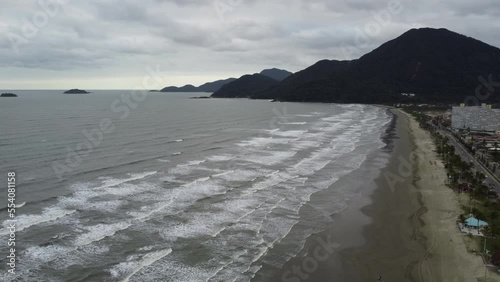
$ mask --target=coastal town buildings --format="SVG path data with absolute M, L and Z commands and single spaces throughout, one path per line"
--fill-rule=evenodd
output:
M 463 103 L 458 107 L 453 107 L 452 110 L 451 125 L 453 130 L 467 129 L 465 130 L 475 131 L 496 133 L 500 132 L 500 109 L 494 109 L 489 105 L 483 104 L 480 106 L 476 106 L 466 107 Z

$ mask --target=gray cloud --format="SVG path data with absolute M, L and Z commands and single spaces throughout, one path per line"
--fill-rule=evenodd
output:
M 399 0 L 401 11 L 386 18 L 391 0 L 330 1 L 326 0 L 279 0 L 275 1 L 253 0 L 143 0 L 91 0 L 87 1 L 65 0 L 53 0 L 67 3 L 48 10 L 35 1 L 9 1 L 0 12 L 0 33 L 0 76 L 10 78 L 4 88 L 23 88 L 40 83 L 39 77 L 43 77 L 45 86 L 51 81 L 71 81 L 82 76 L 89 85 L 104 88 L 114 88 L 119 86 L 100 83 L 104 74 L 118 81 L 123 77 L 123 84 L 119 88 L 133 87 L 141 78 L 142 70 L 149 65 L 160 65 L 171 84 L 201 83 L 214 77 L 236 76 L 256 72 L 268 67 L 282 67 L 296 72 L 322 59 L 345 59 L 356 58 L 413 27 L 420 26 L 443 27 L 474 37 L 496 46 L 500 46 L 500 39 L 495 36 L 499 26 L 500 7 L 495 0 L 477 0 L 473 2 L 463 0 L 423 1 Z M 360 32 L 366 34 L 367 27 L 377 23 L 381 29 L 360 42 Z M 41 25 L 35 22 L 43 19 L 44 13 L 48 19 Z M 14 52 L 13 46 L 17 46 L 18 52 Z M 26 80 L 26 86 L 18 83 Z

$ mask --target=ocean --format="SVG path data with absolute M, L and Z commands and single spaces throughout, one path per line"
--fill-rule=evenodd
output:
M 188 99 L 201 93 L 150 93 L 143 101 L 127 100 L 131 91 L 95 91 L 89 95 L 61 95 L 62 91 L 16 91 L 18 98 L 0 98 L 0 170 L 3 182 L 0 199 L 0 238 L 8 239 L 7 172 L 16 172 L 16 204 L 21 205 L 16 212 L 16 275 L 7 273 L 8 244 L 0 244 L 0 281 L 270 281 L 286 262 L 300 253 L 309 237 L 335 224 L 335 215 L 343 213 L 362 192 L 363 187 L 338 184 L 338 180 L 355 177 L 362 182 L 371 182 L 387 159 L 385 137 L 393 116 L 385 108 L 367 105 L 347 105 L 304 103 L 275 103 L 242 99 Z M 378 163 L 371 174 L 361 174 L 358 170 L 369 161 Z

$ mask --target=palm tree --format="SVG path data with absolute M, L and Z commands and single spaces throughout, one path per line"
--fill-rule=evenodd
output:
M 476 172 L 476 178 L 478 179 L 479 183 L 482 183 L 486 178 L 486 177 L 483 173 L 479 172 Z
M 498 142 L 495 142 L 494 145 L 493 160 L 494 161 L 498 161 L 499 156 L 498 147 Z

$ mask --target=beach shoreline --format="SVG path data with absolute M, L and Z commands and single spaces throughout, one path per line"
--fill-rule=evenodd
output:
M 449 188 L 445 186 L 446 174 L 443 163 L 438 159 L 434 149 L 434 145 L 429 133 L 420 128 L 418 124 L 411 116 L 398 110 L 392 110 L 398 117 L 397 135 L 399 139 L 393 151 L 389 165 L 385 168 L 377 181 L 378 187 L 373 196 L 373 203 L 362 209 L 374 222 L 364 228 L 364 235 L 368 242 L 364 247 L 351 249 L 344 252 L 344 257 L 361 275 L 363 281 L 376 281 L 379 275 L 382 281 L 420 281 L 424 282 L 439 281 L 461 282 L 470 281 L 498 281 L 478 279 L 487 275 L 481 257 L 468 253 L 462 235 L 457 227 L 456 222 L 461 212 L 457 195 Z
M 342 212 L 329 215 L 331 222 L 325 226 L 323 230 L 308 237 L 301 251 L 289 260 L 281 267 L 273 271 L 275 275 L 265 278 L 261 276 L 251 281 L 281 281 L 285 282 L 314 281 L 363 281 L 354 266 L 344 259 L 344 251 L 354 248 L 360 248 L 367 243 L 363 233 L 364 227 L 372 223 L 372 219 L 362 212 L 362 208 L 372 204 L 372 195 L 378 187 L 376 180 L 388 163 L 396 142 L 395 134 L 398 118 L 394 115 L 381 137 L 385 146 L 368 155 L 366 161 L 357 169 L 342 177 L 325 191 L 312 195 L 311 202 L 318 206 L 331 205 L 331 198 L 343 191 L 348 191 L 356 196 L 350 197 L 349 204 Z M 303 217 L 307 212 L 301 212 Z
M 348 282 L 365 281 L 378 281 L 443 282 L 500 281 L 494 273 L 485 272 L 485 267 L 481 257 L 468 252 L 463 236 L 456 223 L 461 211 L 457 194 L 445 185 L 446 173 L 444 166 L 436 154 L 434 145 L 429 133 L 419 127 L 418 122 L 408 114 L 399 110 L 387 108 L 394 114 L 393 123 L 389 126 L 383 140 L 388 145 L 369 160 L 357 171 L 338 181 L 331 189 L 338 189 L 343 186 L 363 187 L 359 194 L 342 213 L 332 215 L 332 222 L 323 231 L 309 237 L 302 251 L 286 263 L 270 281 L 298 282 L 303 281 L 344 281 Z M 378 158 L 387 160 L 382 164 L 373 161 Z M 314 195 L 311 201 L 316 201 L 323 195 Z M 318 255 L 325 254 L 324 260 L 318 259 Z M 367 177 L 367 172 L 374 173 L 371 177 Z M 371 178 L 375 181 L 366 181 Z

